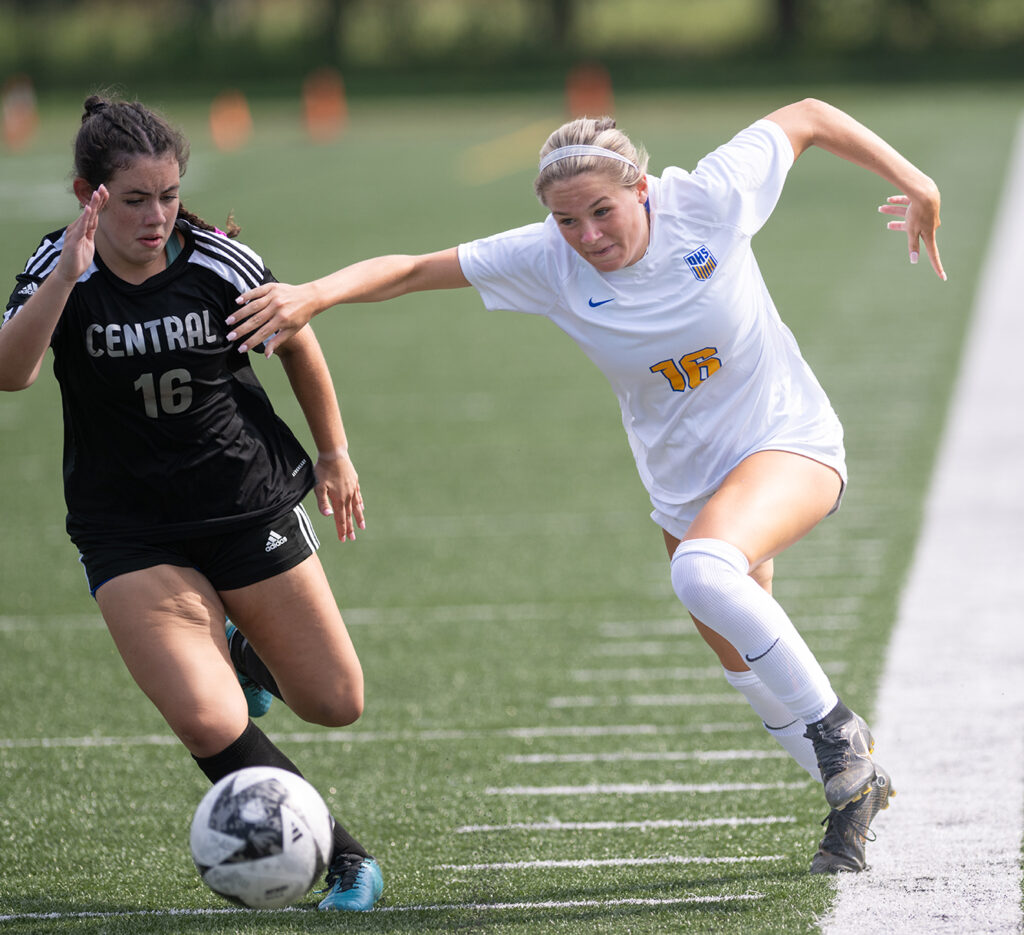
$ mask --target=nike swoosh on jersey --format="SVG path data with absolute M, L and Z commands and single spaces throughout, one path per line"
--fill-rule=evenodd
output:
M 589 302 L 589 306 L 595 308 L 613 301 L 613 298 L 597 301 L 590 297 Z

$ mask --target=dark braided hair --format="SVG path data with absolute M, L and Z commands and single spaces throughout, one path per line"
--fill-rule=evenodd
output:
M 189 144 L 183 134 L 172 126 L 160 115 L 140 103 L 107 99 L 93 94 L 85 102 L 81 125 L 74 143 L 74 169 L 76 176 L 85 179 L 93 189 L 108 182 L 117 171 L 127 169 L 139 156 L 158 157 L 172 156 L 179 165 L 179 175 L 185 175 L 189 153 Z M 204 230 L 216 232 L 217 228 L 190 212 L 179 201 L 178 216 Z M 236 237 L 241 230 L 229 216 L 226 226 L 228 236 Z

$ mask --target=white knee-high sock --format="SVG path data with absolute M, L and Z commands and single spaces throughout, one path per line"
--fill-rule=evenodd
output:
M 811 740 L 804 735 L 805 723 L 771 693 L 752 670 L 734 671 L 723 669 L 726 680 L 745 697 L 754 711 L 761 719 L 766 730 L 815 781 L 821 782 L 820 772 Z
M 781 606 L 748 575 L 749 563 L 741 551 L 730 543 L 715 539 L 695 539 L 682 542 L 672 558 L 671 575 L 675 592 L 691 614 L 731 643 L 774 696 L 807 724 L 821 720 L 839 701 L 825 673 Z

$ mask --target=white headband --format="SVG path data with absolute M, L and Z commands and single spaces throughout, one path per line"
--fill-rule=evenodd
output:
M 639 167 L 631 160 L 617 152 L 603 147 L 592 145 L 579 144 L 561 147 L 553 150 L 543 157 L 540 163 L 538 172 L 542 171 L 554 162 L 577 156 L 600 156 L 613 159 L 625 163 L 639 172 Z

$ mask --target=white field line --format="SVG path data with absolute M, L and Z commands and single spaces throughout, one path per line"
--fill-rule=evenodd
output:
M 598 669 L 577 669 L 569 672 L 571 680 L 578 682 L 638 681 L 667 680 L 721 680 L 723 671 L 721 666 L 713 665 L 702 667 L 671 667 L 661 668 L 640 666 L 623 669 L 602 668 Z
M 512 763 L 532 765 L 549 764 L 615 762 L 675 762 L 738 761 L 772 759 L 786 759 L 789 755 L 784 750 L 721 750 L 665 751 L 650 752 L 628 751 L 608 753 L 530 754 L 506 755 L 505 760 Z
M 373 914 L 413 912 L 486 911 L 519 911 L 630 906 L 651 907 L 697 904 L 712 904 L 765 899 L 764 894 L 754 893 L 657 898 L 636 898 L 494 903 L 462 903 L 377 906 L 372 910 Z M 253 910 L 237 908 L 197 909 L 180 909 L 89 912 L 0 914 L 0 922 L 73 920 L 77 919 L 168 918 L 245 915 L 254 920 L 278 914 L 315 913 L 314 909 L 290 907 L 277 910 L 260 910 L 258 917 Z
M 735 792 L 757 792 L 804 789 L 810 784 L 805 782 L 742 783 L 709 783 L 699 784 L 672 782 L 650 783 L 595 783 L 582 785 L 530 786 L 490 787 L 484 790 L 486 795 L 505 796 L 561 796 L 683 794 L 715 794 Z
M 520 831 L 541 832 L 578 831 L 659 830 L 754 826 L 796 823 L 795 816 L 765 816 L 761 817 L 727 817 L 700 819 L 659 819 L 632 821 L 563 822 L 558 820 L 512 823 L 500 825 L 468 825 L 455 828 L 455 834 Z
M 699 856 L 666 855 L 661 857 L 643 858 L 622 857 L 606 859 L 555 859 L 518 861 L 472 864 L 438 864 L 436 869 L 460 871 L 513 870 L 540 869 L 576 869 L 633 866 L 678 865 L 707 865 L 775 862 L 784 859 L 783 855 L 725 856 L 714 857 Z
M 444 605 L 417 607 L 360 607 L 342 608 L 346 624 L 350 626 L 461 623 L 470 622 L 539 621 L 563 618 L 566 613 L 578 611 L 582 605 L 553 603 L 535 603 Z M 0 615 L 0 633 L 10 633 L 39 629 L 105 629 L 105 623 L 98 613 L 86 614 L 34 615 Z M 658 636 L 694 637 L 698 635 L 680 608 L 680 618 L 604 623 L 599 625 L 599 634 L 609 638 L 631 638 Z M 794 619 L 800 629 L 813 630 L 847 629 L 856 625 L 858 614 L 854 609 L 845 612 L 838 608 L 830 608 L 829 612 L 818 615 L 805 615 Z
M 599 630 L 601 635 L 608 638 L 628 638 L 658 636 L 693 636 L 697 634 L 693 625 L 687 620 L 683 620 L 683 610 L 680 606 L 680 617 L 663 620 L 621 622 L 612 622 L 601 624 Z
M 705 895 L 699 896 L 655 898 L 628 898 L 599 900 L 595 899 L 579 900 L 502 903 L 445 904 L 433 905 L 382 907 L 375 908 L 374 912 L 401 912 L 467 910 L 477 911 L 484 910 L 502 911 L 513 910 L 543 910 L 569 908 L 599 908 L 625 906 L 646 906 L 651 907 L 696 904 L 713 904 L 722 902 L 751 901 L 766 898 L 760 892 L 740 894 Z
M 746 700 L 738 693 L 702 694 L 632 695 L 622 697 L 616 696 L 557 696 L 548 699 L 547 706 L 554 709 L 587 708 L 610 706 L 653 707 L 698 706 L 716 704 L 746 704 Z
M 569 676 L 573 681 L 583 683 L 594 682 L 605 683 L 619 681 L 628 682 L 675 681 L 700 681 L 704 680 L 721 682 L 723 678 L 723 670 L 721 666 L 713 665 L 705 667 L 672 667 L 662 668 L 637 666 L 624 669 L 601 668 L 597 669 L 578 669 L 570 671 Z M 821 663 L 824 670 L 830 674 L 841 674 L 847 669 L 846 661 L 825 661 Z
M 620 657 L 636 656 L 640 657 L 655 656 L 659 657 L 670 656 L 675 653 L 690 652 L 690 648 L 683 646 L 681 642 L 657 641 L 637 641 L 618 643 L 599 643 L 585 649 L 589 655 Z M 694 633 L 679 633 L 678 640 L 699 639 L 699 634 Z
M 629 639 L 640 640 L 644 638 L 667 636 L 680 636 L 687 637 L 697 635 L 694 627 L 688 621 L 680 620 L 659 620 L 647 622 L 621 623 L 609 623 L 601 625 L 600 631 L 603 636 L 610 639 Z M 852 611 L 794 615 L 792 620 L 799 630 L 810 632 L 838 630 L 853 630 L 862 618 L 860 613 Z
M 1024 647 L 1018 626 L 1024 599 L 1024 496 L 1024 422 L 1022 418 L 1024 325 L 1019 272 L 1024 268 L 1024 125 L 1021 121 L 973 313 L 971 327 L 925 508 L 924 519 L 889 650 L 873 725 L 879 759 L 892 774 L 897 799 L 876 821 L 877 840 L 869 846 L 870 873 L 840 876 L 836 904 L 822 928 L 829 935 L 863 934 L 866 918 L 872 931 L 906 933 L 1019 933 L 1022 928 L 1020 868 L 1024 790 Z
M 631 725 L 536 727 L 501 728 L 493 730 L 434 729 L 418 731 L 354 731 L 344 730 L 282 733 L 271 732 L 267 735 L 275 742 L 302 744 L 372 742 L 422 742 L 479 740 L 489 737 L 506 737 L 518 739 L 603 737 L 608 736 L 643 736 L 709 734 L 739 732 L 751 729 L 748 723 L 712 722 L 697 726 L 679 725 L 664 726 L 643 724 Z M 173 746 L 180 742 L 169 734 L 119 737 L 95 736 L 40 738 L 0 738 L 0 749 L 27 749 L 102 748 L 120 746 Z
M 535 621 L 558 619 L 576 609 L 578 605 L 553 602 L 542 603 L 443 605 L 416 607 L 361 607 L 341 608 L 347 626 L 394 624 L 403 626 L 412 623 L 432 624 L 476 622 Z M 0 633 L 39 629 L 106 629 L 101 614 L 39 615 L 0 615 Z
M 590 605 L 560 602 L 527 602 L 526 603 L 377 607 L 343 607 L 342 612 L 347 626 L 430 624 L 561 620 L 567 615 L 590 610 Z M 106 629 L 100 613 L 86 614 L 36 615 L 0 615 L 0 633 L 39 629 Z M 659 626 L 666 623 L 662 620 L 654 620 L 649 623 L 639 622 L 627 624 L 599 624 L 599 632 L 604 633 L 605 628 Z M 697 636 L 691 623 L 677 621 L 674 629 L 662 632 L 688 636 Z

